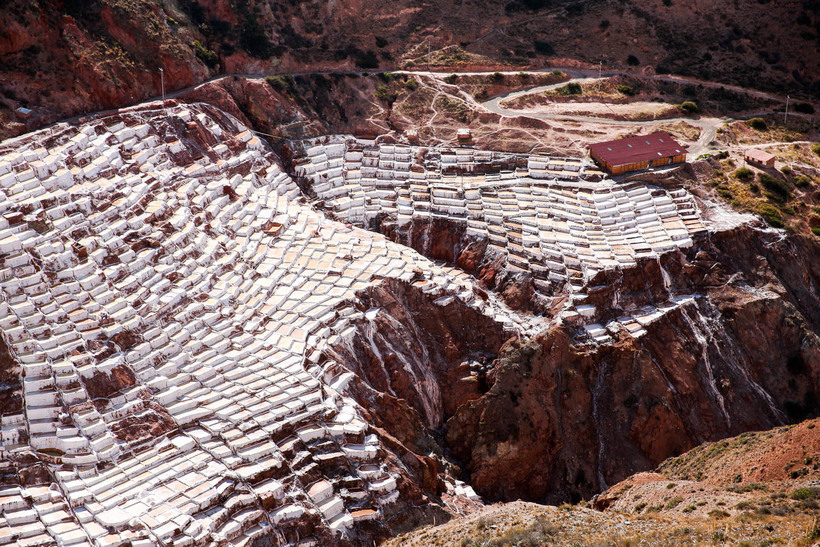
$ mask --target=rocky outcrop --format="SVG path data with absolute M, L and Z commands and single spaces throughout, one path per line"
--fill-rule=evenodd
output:
M 498 323 L 453 299 L 447 304 L 435 304 L 432 298 L 410 283 L 387 279 L 382 283 L 359 294 L 359 306 L 365 316 L 355 322 L 356 334 L 344 347 L 335 346 L 335 352 L 370 390 L 362 391 L 363 397 L 372 390 L 382 396 L 400 399 L 416 412 L 424 426 L 432 430 L 438 429 L 461 405 L 479 397 L 486 391 L 484 372 L 495 358 L 500 347 L 509 335 Z M 374 412 L 376 421 L 384 419 Z
M 22 413 L 22 385 L 20 373 L 21 371 L 19 363 L 12 356 L 4 340 L 0 336 L 0 416 L 15 415 Z
M 817 256 L 817 244 L 799 237 L 788 238 L 743 227 L 702 239 L 692 250 L 641 264 L 618 277 L 612 272 L 600 290 L 589 294 L 601 314 L 618 315 L 637 305 L 662 301 L 685 289 L 697 297 L 654 321 L 640 338 L 618 333 L 612 343 L 600 345 L 581 343 L 572 330 L 560 325 L 527 341 L 507 344 L 487 379 L 493 384 L 487 394 L 461 407 L 446 425 L 447 445 L 470 473 L 473 487 L 488 498 L 554 501 L 587 497 L 637 471 L 651 469 L 665 459 L 704 442 L 802 419 L 818 413 L 817 393 L 820 388 L 820 327 L 816 315 L 820 274 L 811 256 Z

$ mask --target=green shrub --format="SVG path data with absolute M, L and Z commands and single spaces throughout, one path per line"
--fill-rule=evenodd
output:
M 736 178 L 742 181 L 750 181 L 754 176 L 754 172 L 750 169 L 746 167 L 739 167 L 734 173 Z
M 628 96 L 632 96 L 636 93 L 633 87 L 626 85 L 622 84 L 617 86 L 617 90 L 621 93 Z
M 194 40 L 192 46 L 194 49 L 195 54 L 204 64 L 210 68 L 213 68 L 217 66 L 219 61 L 217 54 L 203 45 L 199 40 Z
M 782 217 L 777 208 L 772 205 L 767 203 L 757 205 L 756 212 L 761 215 L 767 223 L 774 227 L 779 228 L 783 228 L 783 222 Z
M 269 76 L 265 78 L 265 81 L 272 87 L 278 91 L 283 93 L 287 93 L 293 90 L 292 89 L 293 81 L 291 77 L 287 76 Z
M 388 101 L 390 97 L 389 87 L 385 85 L 378 85 L 375 90 L 375 95 L 377 99 L 384 101 Z
M 444 78 L 444 81 L 448 84 L 452 85 L 456 83 L 458 80 L 458 75 L 456 74 L 452 74 Z
M 759 131 L 764 131 L 768 129 L 767 123 L 763 118 L 755 117 L 748 120 L 747 124 L 752 128 Z
M 813 143 L 811 147 L 811 149 L 816 155 L 820 156 L 820 143 Z
M 791 196 L 791 191 L 789 183 L 772 176 L 767 173 L 761 173 L 759 176 L 759 180 L 763 187 L 781 197 L 785 200 Z
M 610 22 L 608 19 L 604 19 L 599 23 L 599 27 L 601 30 L 605 30 L 609 28 L 610 26 Z
M 381 49 L 382 48 L 386 47 L 388 44 L 388 40 L 382 37 L 376 35 L 375 40 L 376 46 Z
M 629 54 L 627 58 L 627 64 L 631 66 L 638 66 L 640 63 L 638 59 L 635 55 L 634 55 Z
M 811 186 L 811 178 L 805 175 L 797 175 L 793 180 L 794 185 L 799 188 L 803 188 Z
M 258 23 L 253 15 L 247 14 L 245 22 L 240 38 L 240 46 L 253 57 L 260 58 L 268 58 L 271 54 L 272 46 L 263 27 Z
M 676 507 L 683 501 L 682 498 L 678 497 L 674 497 L 669 500 L 669 501 L 666 506 L 666 509 L 672 509 Z
M 818 227 L 813 227 L 811 230 L 814 235 L 820 237 L 820 226 L 816 226 Z
M 688 114 L 697 113 L 699 110 L 698 104 L 693 101 L 683 101 L 679 106 L 680 110 Z
M 490 75 L 490 81 L 494 83 L 499 83 L 504 81 L 504 76 L 502 73 L 498 72 L 494 72 L 494 73 Z
M 404 84 L 406 88 L 412 91 L 415 91 L 418 87 L 418 82 L 415 78 L 411 78 L 407 80 L 406 80 Z
M 354 61 L 357 67 L 364 69 L 371 69 L 378 68 L 379 64 L 378 56 L 375 52 L 371 50 L 361 51 L 357 52 L 355 56 Z
M 815 110 L 812 104 L 808 103 L 797 103 L 794 107 L 795 111 L 801 113 L 810 114 L 814 114 Z
M 798 501 L 816 499 L 820 498 L 820 488 L 814 487 L 803 487 L 792 491 L 790 495 L 791 499 Z
M 580 84 L 576 82 L 570 82 L 556 89 L 556 92 L 562 95 L 577 95 L 582 93 L 582 89 Z
M 533 42 L 533 46 L 536 52 L 543 55 L 553 55 L 555 52 L 554 48 L 550 42 L 541 40 L 536 40 Z

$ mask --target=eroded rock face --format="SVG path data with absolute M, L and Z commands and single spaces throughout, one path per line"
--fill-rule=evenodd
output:
M 9 349 L 4 340 L 0 336 L 0 416 L 11 415 L 18 415 L 22 410 L 22 384 L 20 374 L 20 367 L 9 351 Z
M 386 281 L 360 294 L 359 307 L 365 314 L 354 323 L 357 333 L 344 347 L 335 347 L 336 352 L 370 390 L 402 400 L 417 413 L 425 427 L 435 431 L 463 404 L 478 397 L 485 391 L 485 370 L 495 358 L 501 345 L 512 333 L 504 331 L 502 326 L 453 299 L 446 305 L 434 304 L 433 299 L 421 290 L 427 283 L 422 280 L 412 284 L 394 280 Z M 376 420 L 384 419 L 374 412 Z
M 463 391 L 466 370 L 454 360 L 441 359 L 431 348 L 447 348 L 450 340 L 437 338 L 435 332 L 452 332 L 452 314 L 433 312 L 409 298 L 403 287 L 388 286 L 395 296 L 386 312 L 372 311 L 372 321 L 359 323 L 356 343 L 344 359 L 365 381 L 357 387 L 363 406 L 391 411 L 373 413 L 388 430 L 398 431 L 407 448 L 463 465 L 464 479 L 490 500 L 564 501 L 589 497 L 632 473 L 650 468 L 703 442 L 798 420 L 818 413 L 817 397 L 820 369 L 818 244 L 812 240 L 767 232 L 719 213 L 722 229 L 704 230 L 701 216 L 683 189 L 653 187 L 639 182 L 586 184 L 582 174 L 567 182 L 533 180 L 522 168 L 504 179 L 470 170 L 488 157 L 462 151 L 424 149 L 337 137 L 306 142 L 296 168 L 317 200 L 334 215 L 382 234 L 427 256 L 469 273 L 485 291 L 482 297 L 504 301 L 508 313 L 531 321 L 528 335 L 509 337 L 500 350 L 492 335 L 484 351 L 499 358 L 478 369 L 470 390 Z M 465 313 L 460 320 L 472 329 L 488 329 Z M 410 331 L 409 345 L 400 336 Z
M 618 333 L 612 343 L 594 346 L 579 343 L 570 330 L 559 326 L 523 343 L 507 344 L 488 379 L 494 383 L 486 395 L 461 407 L 446 425 L 447 441 L 457 459 L 466 463 L 474 489 L 492 499 L 525 499 L 551 501 L 587 497 L 637 471 L 651 469 L 665 459 L 707 441 L 792 422 L 818 414 L 817 392 L 820 387 L 820 341 L 816 317 L 818 276 L 816 262 L 805 258 L 817 255 L 817 245 L 802 238 L 784 238 L 745 227 L 701 241 L 685 254 L 625 272 L 618 283 L 612 283 L 590 298 L 613 303 L 604 311 L 617 317 L 628 300 L 649 303 L 661 296 L 653 293 L 687 288 L 700 293 L 694 299 L 645 326 L 646 333 L 637 338 Z M 674 265 L 679 273 L 668 288 L 651 274 Z

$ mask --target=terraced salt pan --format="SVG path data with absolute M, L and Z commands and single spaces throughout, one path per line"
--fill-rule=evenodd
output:
M 585 181 L 583 161 L 534 155 L 522 159 L 509 154 L 464 149 L 433 149 L 363 140 L 341 135 L 294 143 L 303 154 L 296 167 L 296 175 L 308 179 L 315 194 L 337 217 L 364 227 L 379 216 L 387 215 L 401 225 L 438 216 L 465 225 L 468 236 L 487 239 L 491 247 L 505 254 L 509 270 L 530 273 L 538 290 L 548 296 L 565 287 L 573 294 L 570 307 L 560 317 L 584 325 L 595 309 L 584 304 L 584 287 L 599 271 L 632 266 L 636 260 L 691 246 L 693 236 L 706 230 L 692 196 L 684 189 L 667 190 L 639 182 L 618 184 L 609 179 L 593 182 Z M 588 323 L 583 332 L 601 343 L 610 340 L 606 327 Z M 628 320 L 624 327 L 630 334 L 639 335 L 643 332 Z M 650 314 L 645 310 L 635 310 L 638 315 Z M 677 306 L 672 301 L 664 310 Z
M 293 181 L 274 164 L 259 139 L 220 112 L 202 105 L 174 108 L 167 120 L 161 111 L 139 111 L 77 127 L 63 126 L 31 136 L 0 149 L 0 330 L 25 372 L 24 415 L 2 417 L 1 460 L 33 450 L 52 463 L 55 488 L 29 496 L 15 488 L 0 488 L 0 545 L 15 537 L 68 545 L 247 543 L 259 535 L 313 514 L 326 529 L 341 532 L 401 501 L 396 482 L 401 473 L 343 390 L 353 376 L 339 364 L 320 361 L 324 347 L 351 336 L 355 293 L 385 277 L 416 281 L 421 271 L 431 298 L 456 298 L 518 329 L 501 305 L 472 297 L 472 279 L 366 231 L 328 220 L 307 205 Z M 118 386 L 96 394 L 88 392 L 104 378 L 120 378 Z M 277 531 L 271 541 L 284 544 L 293 538 Z M 139 428 L 140 424 L 160 424 L 159 432 Z
M 589 182 L 582 180 L 583 163 L 562 158 L 528 157 L 526 167 L 499 173 L 473 174 L 483 165 L 516 162 L 508 158 L 493 158 L 492 153 L 463 149 L 432 150 L 406 145 L 384 144 L 341 136 L 299 143 L 306 153 L 295 173 L 309 180 L 318 198 L 340 218 L 363 226 L 384 213 L 404 224 L 423 218 L 442 217 L 467 225 L 467 234 L 488 239 L 491 245 L 507 254 L 510 269 L 530 272 L 544 293 L 551 293 L 561 285 L 577 291 L 600 270 L 634 265 L 637 258 L 652 256 L 691 245 L 693 235 L 704 230 L 691 195 L 683 189 L 669 191 L 642 183 L 616 184 L 612 181 Z M 533 169 L 559 162 L 564 166 L 573 165 L 572 177 L 534 178 Z M 478 154 L 490 154 L 483 162 Z M 459 174 L 450 168 L 457 165 Z

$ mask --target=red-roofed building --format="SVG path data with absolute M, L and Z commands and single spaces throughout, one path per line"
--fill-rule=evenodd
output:
M 775 159 L 776 159 L 774 155 L 759 149 L 750 149 L 746 151 L 744 158 L 745 161 L 761 167 L 775 168 Z
M 670 165 L 685 162 L 687 149 L 676 141 L 667 132 L 657 132 L 649 135 L 632 137 L 599 143 L 591 144 L 590 149 L 591 158 L 612 174 L 619 174 L 630 171 Z

